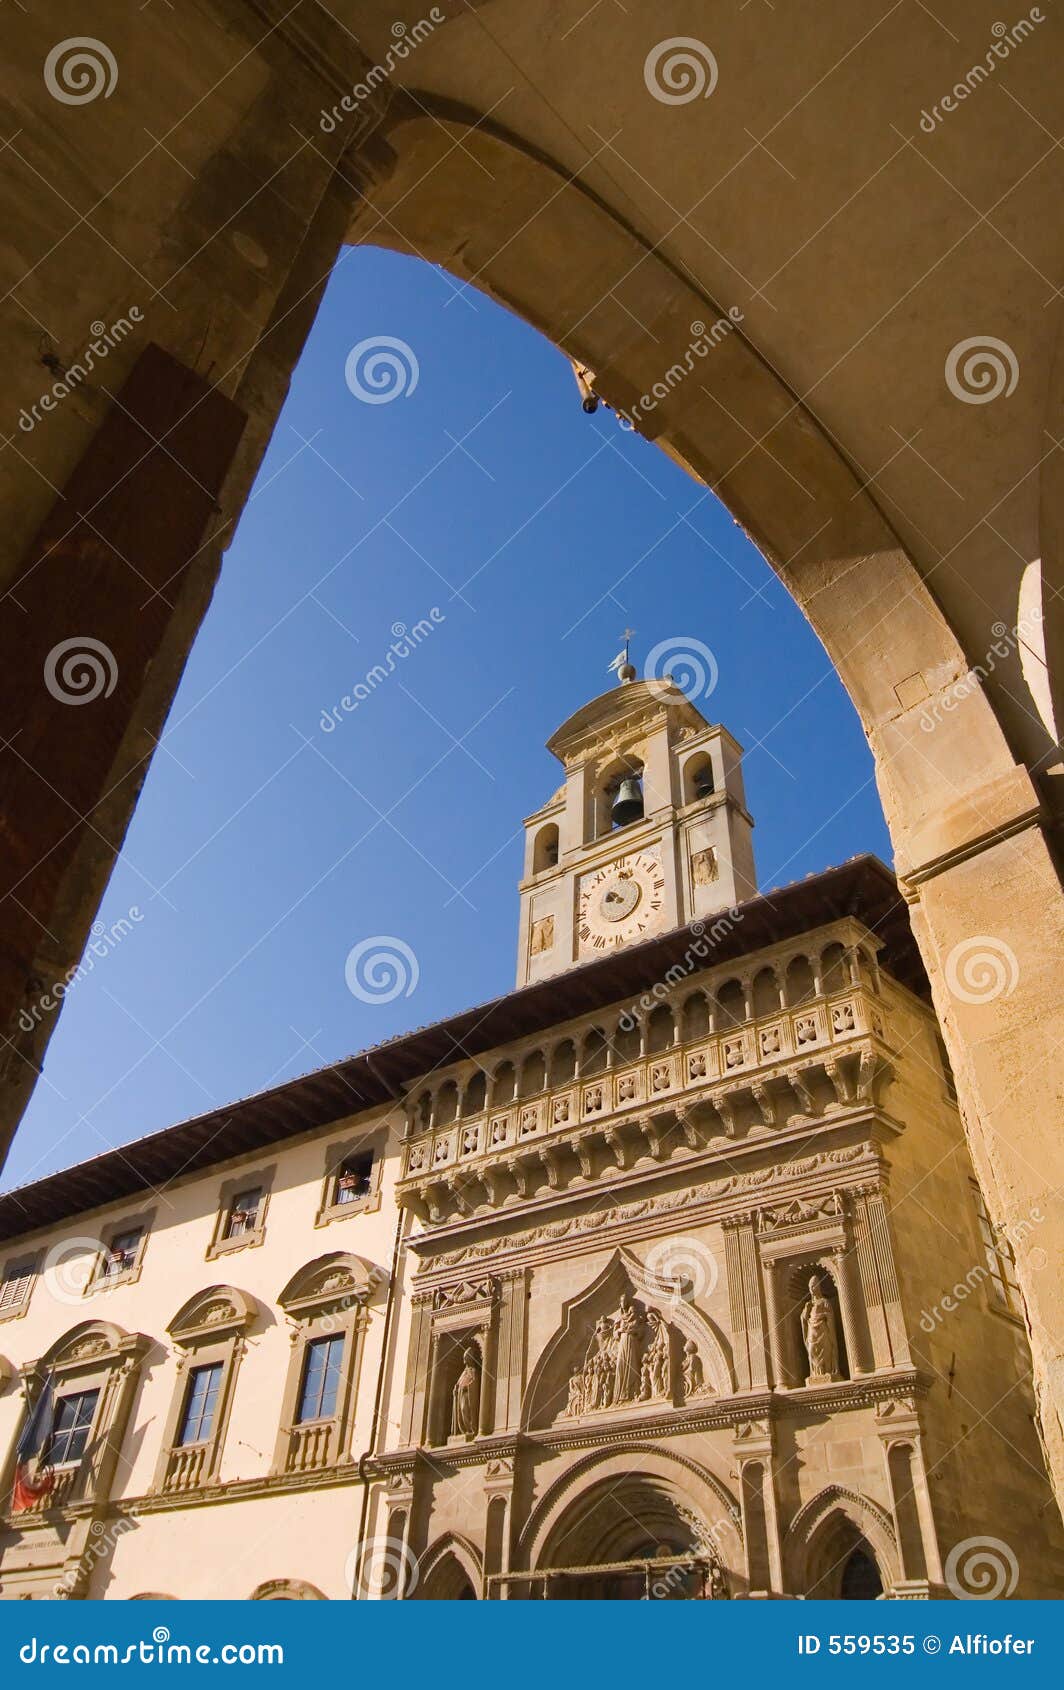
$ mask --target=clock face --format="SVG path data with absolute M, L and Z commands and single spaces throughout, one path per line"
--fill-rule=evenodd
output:
M 648 852 L 640 852 L 590 874 L 582 882 L 579 895 L 578 928 L 581 949 L 588 952 L 602 952 L 650 933 L 659 923 L 664 903 L 664 876 L 661 862 Z

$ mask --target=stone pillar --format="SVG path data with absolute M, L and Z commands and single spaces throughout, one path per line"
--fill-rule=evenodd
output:
M 779 1278 L 780 1262 L 768 1257 L 763 1263 L 769 1350 L 771 1361 L 771 1382 L 775 1389 L 786 1388 L 791 1382 L 788 1372 L 786 1335 L 783 1329 L 783 1316 L 780 1305 Z
M 854 1242 L 856 1252 L 858 1273 L 863 1297 L 872 1349 L 873 1369 L 886 1369 L 895 1365 L 893 1346 L 884 1305 L 882 1288 L 879 1276 L 868 1208 L 869 1199 L 877 1193 L 878 1187 L 859 1187 L 851 1192 Z
M 859 1301 L 854 1284 L 852 1246 L 842 1245 L 836 1247 L 833 1253 L 835 1269 L 834 1275 L 839 1301 L 839 1307 L 851 1376 L 855 1377 L 868 1372 L 863 1325 L 860 1314 Z
M 722 1220 L 725 1244 L 726 1266 L 734 1359 L 739 1390 L 765 1390 L 768 1382 L 757 1245 L 752 1214 L 745 1213 Z

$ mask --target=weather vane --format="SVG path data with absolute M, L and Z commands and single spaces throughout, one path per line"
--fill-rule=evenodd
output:
M 636 630 L 627 627 L 622 633 L 623 647 L 613 660 L 608 667 L 609 671 L 618 673 L 619 677 L 622 681 L 632 679 L 634 675 L 629 656 L 630 641 Z

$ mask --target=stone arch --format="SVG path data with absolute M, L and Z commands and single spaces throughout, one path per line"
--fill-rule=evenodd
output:
M 934 594 L 885 515 L 873 471 L 857 462 L 860 410 L 847 402 L 821 423 L 798 356 L 779 374 L 777 349 L 735 322 L 713 353 L 713 394 L 687 382 L 640 419 L 645 433 L 719 495 L 756 539 L 824 642 L 868 732 L 900 870 L 916 898 L 915 925 L 946 1031 L 981 1182 L 999 1225 L 1026 1213 L 1060 1182 L 1031 1083 L 1055 1004 L 1052 951 L 1044 939 L 1046 900 L 1060 909 L 1059 873 L 1036 802 L 1055 784 L 1043 774 L 1052 738 L 1009 689 L 1018 672 L 1014 658 L 989 678 L 971 674 L 982 656 L 964 569 L 938 572 Z M 693 321 L 721 312 L 708 278 L 704 287 L 565 165 L 477 109 L 421 90 L 416 101 L 398 88 L 369 101 L 324 157 L 348 143 L 346 202 L 339 181 L 318 180 L 318 213 L 295 219 L 245 320 L 235 295 L 248 281 L 204 258 L 166 337 L 180 359 L 208 322 L 211 366 L 227 370 L 217 394 L 255 413 L 252 468 L 313 308 L 301 307 L 344 236 L 421 254 L 502 300 L 579 359 L 605 401 L 630 412 L 660 377 L 660 345 L 687 343 Z M 115 703 L 115 735 L 100 760 L 99 793 L 122 793 L 110 808 L 108 836 L 119 839 L 139 782 L 130 779 L 146 738 L 162 721 L 218 558 L 215 540 L 190 582 L 184 613 L 159 632 L 141 691 Z M 74 838 L 40 887 L 27 887 L 26 926 L 15 913 L 5 934 L 5 1007 L 9 1024 L 32 966 L 35 933 L 51 932 L 64 962 L 76 962 L 111 864 L 106 851 L 81 851 L 87 834 Z M 984 929 L 987 905 L 997 914 L 1003 944 L 1024 953 L 1007 1029 L 990 1038 L 980 1010 L 950 996 L 945 969 L 957 946 Z M 1025 1247 L 1017 1252 L 1057 1479 L 1064 1479 L 1064 1448 L 1058 1415 L 1060 1295 L 1040 1282 Z M 1046 581 L 1058 578 L 1061 552 L 1059 454 L 1033 452 Z M 167 205 L 143 229 L 154 250 L 185 250 L 189 217 Z M 55 422 L 48 460 L 62 476 L 74 458 L 79 422 L 70 410 Z M 29 497 L 14 500 L 13 540 L 24 545 L 46 504 L 28 474 Z M 1049 593 L 1049 683 L 1060 686 L 1061 612 Z M 48 1028 L 11 1088 L 10 1110 L 26 1100 Z M 224 531 L 247 489 L 246 460 L 224 490 Z M 1040 357 L 1050 418 L 1061 380 L 1059 354 Z M 116 377 L 127 373 L 146 336 L 137 334 L 114 360 Z M 37 863 L 49 857 L 48 844 L 27 824 L 25 846 Z M 311 82 L 302 121 L 313 125 L 324 85 Z M 260 60 L 255 69 L 273 89 L 282 72 Z M 921 733 L 921 716 L 943 705 L 934 733 Z M 2 726 L 9 743 L 22 728 L 18 708 Z M 1034 427 L 1010 432 L 1023 446 L 1041 438 Z M 982 457 L 999 470 L 1010 461 L 988 447 Z M 1019 892 L 994 903 L 996 888 L 1007 882 Z M 389 213 L 404 206 L 401 238 Z M 1010 592 L 1002 607 L 1013 621 L 1016 596 Z M 248 328 L 262 337 L 246 357 Z M 213 315 L 215 296 L 234 306 Z M 628 285 L 635 314 L 618 294 Z M 123 645 L 117 667 L 131 673 Z M 76 810 L 90 817 L 95 795 Z
M 324 1594 L 313 1584 L 303 1580 L 278 1578 L 266 1581 L 258 1585 L 252 1593 L 250 1601 L 291 1601 L 326 1600 Z
M 590 1284 L 563 1305 L 561 1320 L 532 1370 L 522 1407 L 521 1425 L 526 1429 L 553 1422 L 565 1408 L 568 1377 L 579 1365 L 587 1348 L 588 1328 L 598 1314 L 608 1311 L 624 1292 L 635 1296 L 640 1302 L 659 1311 L 668 1324 L 697 1345 L 709 1391 L 722 1398 L 734 1394 L 734 1374 L 726 1341 L 713 1322 L 692 1303 L 663 1294 L 663 1286 L 629 1249 L 619 1247 Z
M 537 875 L 557 866 L 559 851 L 559 829 L 557 823 L 546 823 L 539 829 L 534 837 L 532 858 L 532 872 Z
M 734 1570 L 742 1566 L 741 1509 L 729 1485 L 704 1464 L 674 1450 L 632 1441 L 591 1452 L 579 1459 L 551 1485 L 532 1510 L 520 1538 L 515 1564 L 534 1570 L 540 1569 L 559 1553 L 559 1531 L 574 1510 L 590 1505 L 613 1487 L 634 1481 L 654 1489 L 688 1515 L 696 1531 L 716 1550 L 726 1568 Z
M 411 1600 L 451 1600 L 480 1596 L 483 1580 L 482 1556 L 469 1539 L 450 1530 L 437 1538 L 419 1559 L 417 1584 L 407 1593 Z
M 785 1535 L 782 1547 L 785 1587 L 791 1594 L 808 1596 L 838 1594 L 833 1585 L 839 1580 L 848 1555 L 865 1543 L 872 1552 L 885 1589 L 899 1580 L 900 1570 L 895 1536 L 888 1512 L 862 1493 L 833 1483 L 823 1489 L 797 1512 Z

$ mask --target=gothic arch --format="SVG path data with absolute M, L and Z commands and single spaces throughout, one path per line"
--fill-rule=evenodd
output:
M 709 1468 L 676 1451 L 632 1441 L 593 1451 L 577 1461 L 550 1486 L 531 1513 L 522 1532 L 515 1564 L 535 1571 L 549 1564 L 560 1527 L 586 1502 L 618 1485 L 638 1483 L 655 1490 L 692 1518 L 716 1547 L 725 1566 L 735 1571 L 742 1565 L 741 1511 L 735 1494 Z
M 586 1350 L 588 1325 L 596 1313 L 606 1312 L 606 1303 L 627 1292 L 661 1312 L 667 1323 L 697 1343 L 707 1382 L 718 1397 L 728 1397 L 735 1392 L 734 1376 L 725 1339 L 713 1322 L 691 1302 L 663 1295 L 661 1284 L 629 1249 L 620 1246 L 592 1281 L 563 1305 L 561 1320 L 533 1368 L 523 1402 L 521 1424 L 526 1429 L 553 1421 L 565 1404 L 566 1382 Z
M 833 1483 L 824 1488 L 798 1511 L 787 1530 L 782 1547 L 785 1587 L 792 1594 L 809 1596 L 830 1572 L 840 1556 L 834 1544 L 848 1529 L 849 1547 L 857 1547 L 861 1540 L 870 1548 L 877 1562 L 885 1589 L 900 1576 L 897 1548 L 893 1526 L 887 1511 L 862 1493 Z
M 419 1559 L 417 1584 L 409 1592 L 410 1598 L 416 1600 L 443 1600 L 459 1598 L 463 1593 L 462 1586 L 466 1584 L 473 1596 L 479 1597 L 482 1589 L 483 1574 L 482 1557 L 470 1540 L 451 1530 L 437 1538 Z

